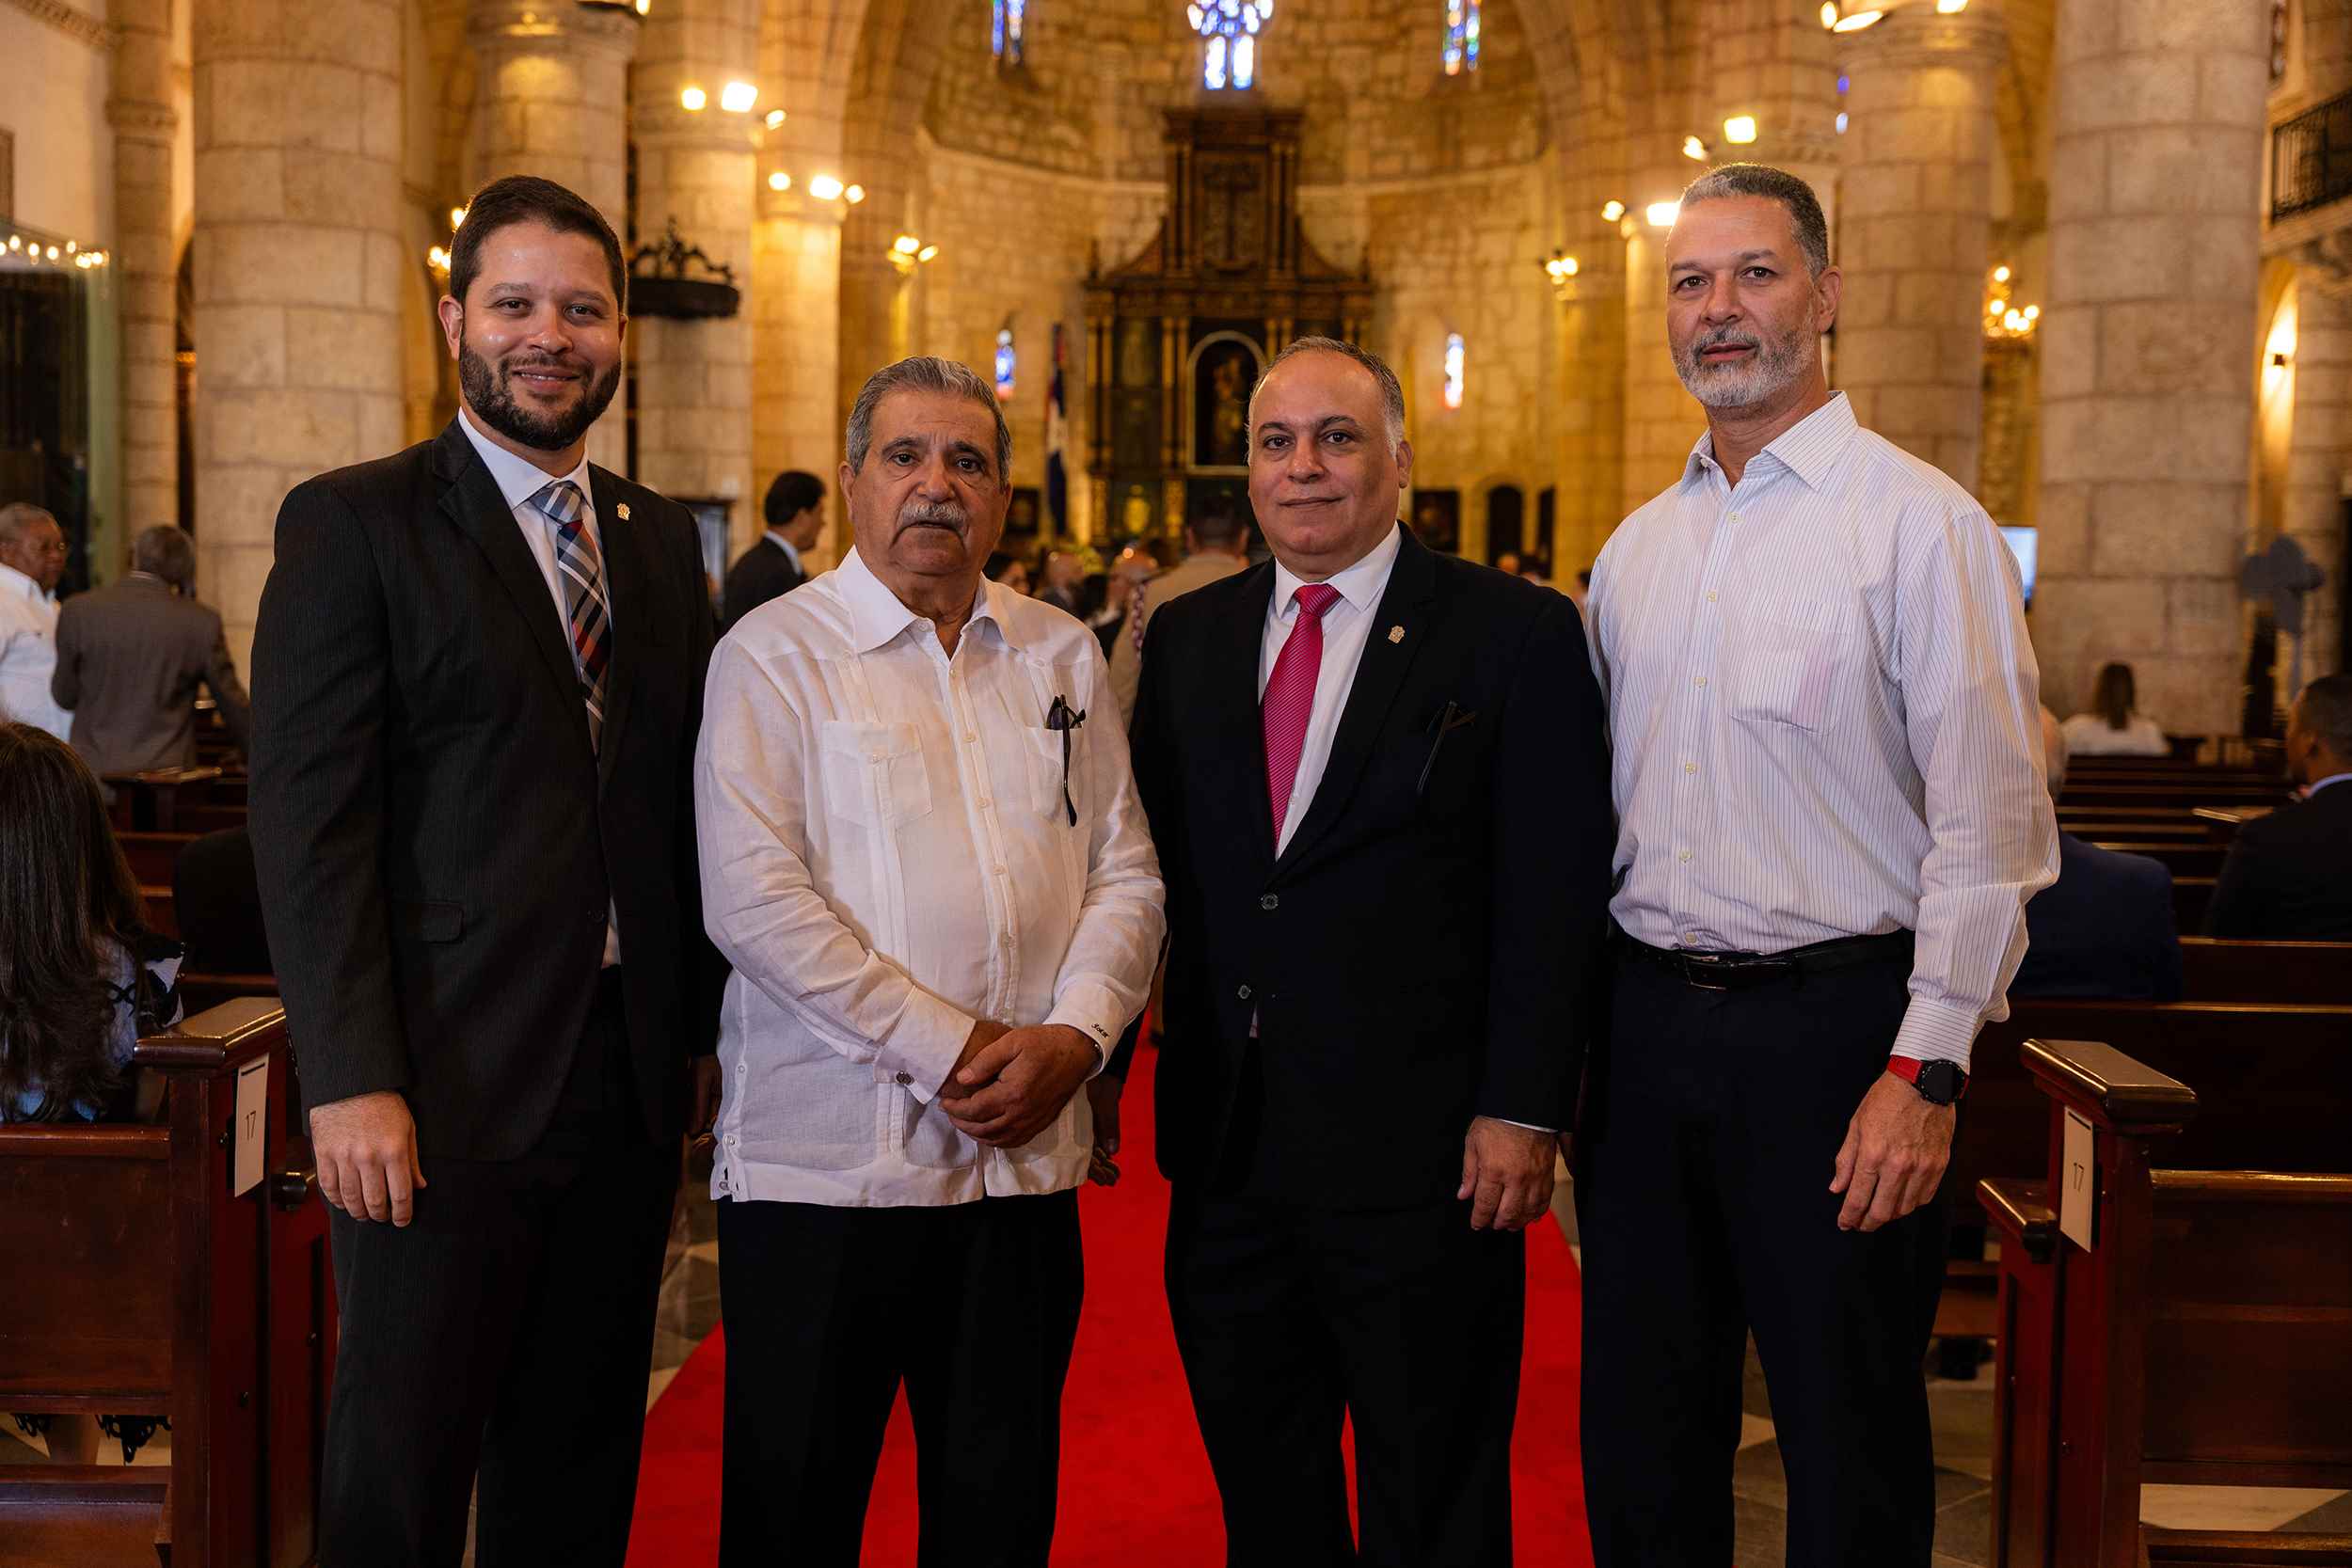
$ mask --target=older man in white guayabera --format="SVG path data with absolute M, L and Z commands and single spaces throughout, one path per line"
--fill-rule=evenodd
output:
M 1944 1212 L 1935 1200 L 1977 1030 L 2006 1014 L 2005 990 L 2026 948 L 2025 901 L 2057 874 L 2056 827 L 2042 786 L 2037 679 L 2014 563 L 1984 511 L 1949 478 L 1867 431 L 1826 384 L 1819 345 L 1841 301 L 1820 204 L 1802 180 L 1757 165 L 1713 170 L 1685 191 L 1661 275 L 1674 364 L 1708 420 L 1677 481 L 1618 529 L 1595 567 L 1588 609 L 1612 716 L 1618 953 L 1613 1024 L 1591 1073 L 1576 1156 L 1586 1279 L 1584 1454 L 1595 1551 L 1601 1568 L 1719 1568 L 1733 1556 L 1731 1481 L 1744 1343 L 1755 1333 L 1788 1482 L 1787 1560 L 1812 1568 L 1928 1568 L 1934 1525 L 1932 1465 L 1922 1368 L 1944 1267 Z
M 42 508 L 20 501 L 0 508 L 0 721 L 31 723 L 62 740 L 69 738 L 72 713 L 54 699 L 52 687 L 56 659 L 56 636 L 60 611 L 54 594 L 68 560 L 67 543 L 55 517 Z

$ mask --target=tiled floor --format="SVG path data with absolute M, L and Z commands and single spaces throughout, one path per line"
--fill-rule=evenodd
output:
M 1971 1382 L 1929 1377 L 1928 1386 L 1936 1458 L 1937 1521 L 1935 1568 L 1984 1568 L 1990 1561 L 1993 1377 L 1989 1365 Z M 716 1209 L 707 1196 L 707 1156 L 690 1170 L 665 1264 L 647 1394 L 648 1408 L 719 1320 Z M 2352 1532 L 2352 1492 L 2162 1486 L 2143 1492 L 2143 1518 L 2170 1528 Z M 1742 1433 L 1733 1470 L 1738 1568 L 1783 1568 L 1786 1489 L 1762 1373 L 1751 1352 L 1743 1394 Z M 0 1419 L 0 1464 L 41 1462 L 41 1450 L 16 1433 L 13 1421 Z M 1565 1180 L 1552 1212 L 1574 1250 L 1577 1235 Z M 165 1433 L 139 1453 L 137 1464 L 168 1464 L 169 1439 Z

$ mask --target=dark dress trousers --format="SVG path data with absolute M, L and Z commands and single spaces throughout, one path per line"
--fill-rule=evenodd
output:
M 2352 942 L 2352 780 L 2330 784 L 2303 800 L 2242 826 L 2227 857 L 2207 916 L 2205 934 L 2217 938 Z
M 722 615 L 723 629 L 730 629 L 751 610 L 801 586 L 807 578 L 782 546 L 763 535 L 739 557 L 726 575 L 723 594 Z
M 562 615 L 492 475 L 454 422 L 433 442 L 304 483 L 283 503 L 256 634 L 251 830 L 269 936 L 309 1107 L 379 1089 L 402 1092 L 415 1118 L 424 1181 L 408 1228 L 331 1216 L 342 1331 L 327 1439 L 323 1559 L 339 1565 L 457 1563 L 478 1464 L 478 1563 L 621 1563 L 632 1501 L 654 1306 L 688 1103 L 690 1055 L 712 1049 L 721 966 L 702 931 L 689 777 L 713 629 L 691 517 L 682 507 L 601 469 L 590 470 L 612 629 L 602 746 L 593 746 Z M 616 913 L 623 966 L 602 967 L 608 908 Z
M 2037 894 L 2026 908 L 2029 947 L 2010 988 L 2010 996 L 2178 1001 L 2183 990 L 2183 965 L 2172 900 L 2172 877 L 2165 864 L 2151 858 L 2105 849 L 2060 832 L 2060 871 L 2056 882 Z
M 1568 1127 L 1597 995 L 1613 828 L 1601 708 L 1576 609 L 1564 596 L 1429 550 L 1406 536 L 1371 628 L 1321 781 L 1285 851 L 1275 854 L 1257 681 L 1275 568 L 1264 563 L 1166 603 L 1151 621 L 1134 727 L 1135 768 L 1168 882 L 1170 939 L 1157 1095 L 1157 1154 L 1174 1187 L 1167 1267 L 1172 1317 L 1223 1504 L 1230 1564 L 1509 1564 L 1508 1459 L 1523 1332 L 1523 1238 L 1469 1227 L 1469 1204 L 1455 1201 L 1469 1124 L 1481 1115 L 1548 1128 Z M 1363 1527 L 1352 1547 L 1339 1441 L 1343 1414 L 1353 1422 Z

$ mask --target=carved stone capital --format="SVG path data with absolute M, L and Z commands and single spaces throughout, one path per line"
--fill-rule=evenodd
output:
M 468 36 L 473 47 L 480 52 L 502 52 L 518 48 L 541 51 L 570 49 L 616 56 L 625 62 L 634 56 L 642 24 L 632 8 L 617 5 L 581 5 L 573 0 L 471 0 L 467 16 Z
M 110 99 L 104 106 L 108 124 L 119 135 L 140 140 L 169 142 L 179 125 L 176 114 L 168 103 L 138 100 Z
M 115 29 L 61 0 L 4 0 L 8 5 L 36 21 L 57 30 L 94 50 L 106 51 L 113 47 L 119 36 Z
M 2008 32 L 1999 11 L 1987 0 L 1975 0 L 1968 9 L 1955 15 L 1940 14 L 1923 0 L 1893 11 L 1872 26 L 1837 37 L 1839 64 L 1849 71 L 1933 68 L 1972 70 L 1988 75 L 1997 71 L 2008 55 Z

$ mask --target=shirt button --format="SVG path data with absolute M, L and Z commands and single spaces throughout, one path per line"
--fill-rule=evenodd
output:
M 1247 984 L 1242 984 L 1237 989 L 1237 999 L 1245 1001 L 1249 1000 L 1252 994 L 1251 988 Z
M 978 805 L 985 810 L 993 807 L 993 799 L 984 796 L 978 799 Z
M 1681 862 L 1688 863 L 1692 859 L 1692 851 L 1686 848 L 1677 851 L 1678 858 Z
M 1684 769 L 1687 774 L 1693 774 L 1697 771 L 1695 762 L 1685 761 Z
M 1701 939 L 1697 933 L 1685 933 L 1681 940 L 1685 945 L 1696 945 Z
M 1708 684 L 1708 678 L 1703 675 L 1695 677 L 1695 685 L 1699 688 L 1705 688 Z
M 1002 877 L 1008 874 L 1006 865 L 999 863 L 992 867 L 993 874 Z
M 1714 591 L 1709 591 L 1706 595 L 1708 603 L 1715 603 L 1718 599 L 1718 594 Z
M 1741 519 L 1741 514 L 1736 510 L 1728 513 L 1727 521 L 1733 523 L 1739 523 Z
M 1263 895 L 1260 900 L 1260 906 L 1262 910 L 1269 911 L 1277 910 L 1279 904 L 1279 896 L 1272 894 Z
M 967 745 L 975 742 L 977 738 L 976 734 L 972 732 L 964 732 L 961 737 Z
M 911 1074 L 901 1071 L 896 1074 L 896 1083 L 900 1085 L 910 1085 L 912 1082 Z

